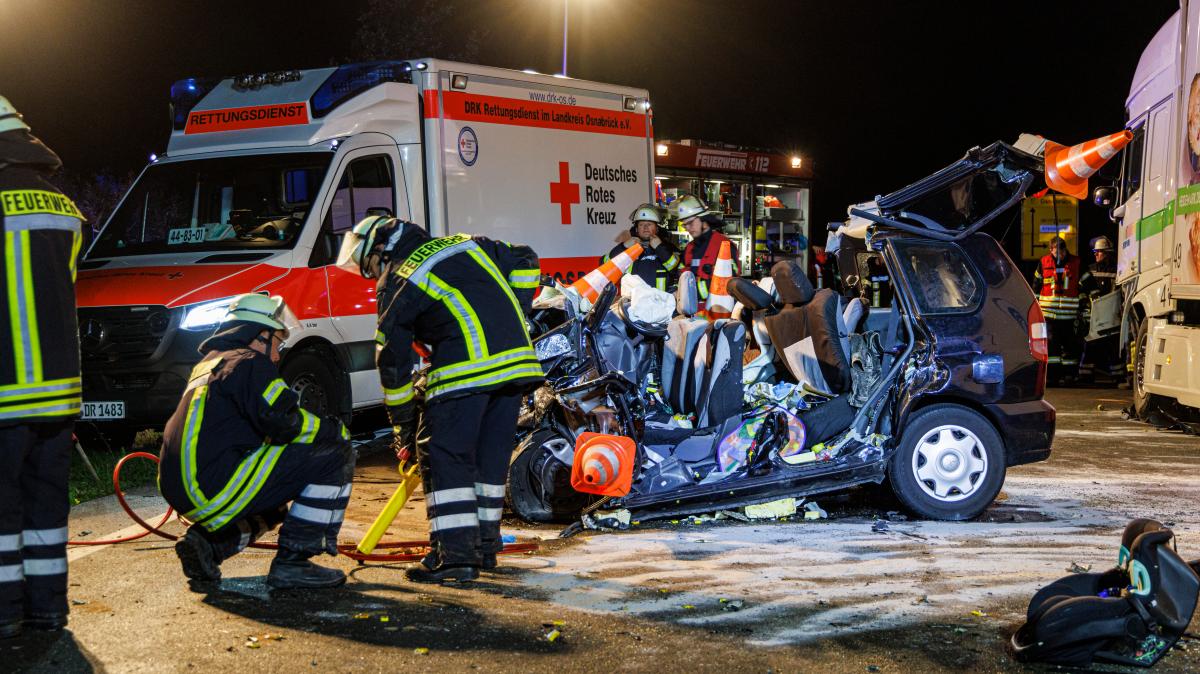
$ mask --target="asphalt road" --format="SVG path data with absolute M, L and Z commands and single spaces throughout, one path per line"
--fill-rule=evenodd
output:
M 36 635 L 0 643 L 0 670 L 53 672 L 268 671 L 445 671 L 534 672 L 647 671 L 901 672 L 1021 670 L 1003 648 L 1036 589 L 1068 573 L 1072 564 L 1101 570 L 1114 565 L 1121 530 L 1132 517 L 1155 517 L 1173 525 L 1183 557 L 1200 557 L 1200 518 L 1194 506 L 1200 491 L 1200 439 L 1121 419 L 1128 393 L 1103 389 L 1057 389 L 1047 395 L 1059 410 L 1057 439 L 1049 462 L 1010 469 L 1002 495 L 978 522 L 950 523 L 903 520 L 893 514 L 884 531 L 874 521 L 895 506 L 861 491 L 817 500 L 830 516 L 826 521 L 645 523 L 625 533 L 590 533 L 559 541 L 556 529 L 505 521 L 505 531 L 525 540 L 543 538 L 539 552 L 503 558 L 504 568 L 465 589 L 416 586 L 405 581 L 397 566 L 357 565 L 344 558 L 324 558 L 352 575 L 343 589 L 308 594 L 267 592 L 264 580 L 271 553 L 251 550 L 225 564 L 220 590 L 195 593 L 184 581 L 169 542 L 149 538 L 125 545 L 71 549 L 71 628 L 58 636 Z M 380 455 L 360 465 L 344 539 L 356 541 L 391 492 L 395 467 Z M 91 541 L 130 526 L 109 499 L 75 508 L 71 536 Z M 1200 671 L 1200 643 L 1186 639 L 1155 668 L 1168 672 Z M 389 539 L 423 538 L 423 504 L 415 498 L 392 527 Z M 147 517 L 164 512 L 161 501 L 149 494 L 135 502 Z

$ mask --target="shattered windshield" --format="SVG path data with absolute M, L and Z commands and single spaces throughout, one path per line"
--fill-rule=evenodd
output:
M 291 247 L 318 192 L 332 157 L 330 152 L 309 152 L 200 159 L 150 165 L 109 220 L 87 257 L 96 258 L 189 251 L 213 251 Z

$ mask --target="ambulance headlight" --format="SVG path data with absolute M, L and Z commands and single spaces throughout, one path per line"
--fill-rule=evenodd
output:
M 195 305 L 188 308 L 180 325 L 181 329 L 196 331 L 214 327 L 219 324 L 228 312 L 230 306 L 237 297 L 228 297 L 222 299 Z

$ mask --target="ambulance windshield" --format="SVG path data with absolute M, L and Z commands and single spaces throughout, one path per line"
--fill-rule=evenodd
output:
M 191 251 L 292 248 L 329 167 L 332 152 L 307 152 L 212 158 L 156 164 L 148 167 L 104 228 L 88 257 L 98 258 Z

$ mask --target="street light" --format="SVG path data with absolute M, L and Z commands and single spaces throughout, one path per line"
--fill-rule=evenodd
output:
M 563 30 L 563 47 L 562 68 L 561 72 L 564 77 L 567 76 L 567 62 L 568 40 L 568 12 L 569 0 L 563 0 L 563 13 L 564 17 Z

